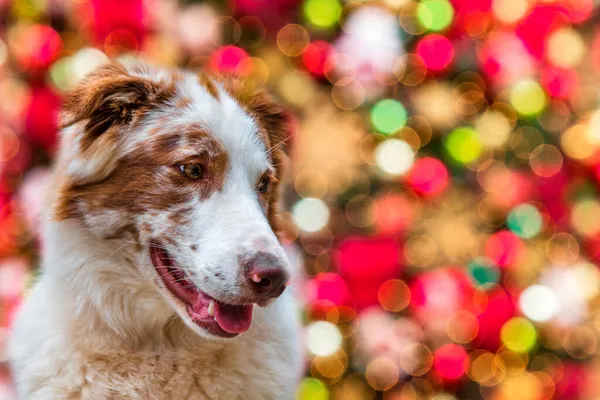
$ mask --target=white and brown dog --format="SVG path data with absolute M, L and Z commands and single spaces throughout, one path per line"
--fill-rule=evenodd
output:
M 292 399 L 302 366 L 298 323 L 288 283 L 291 269 L 276 235 L 278 186 L 282 165 L 282 142 L 286 134 L 286 118 L 282 110 L 262 91 L 242 79 L 210 77 L 183 71 L 169 71 L 110 63 L 88 76 L 67 96 L 63 111 L 61 149 L 56 169 L 56 187 L 44 233 L 45 247 L 41 276 L 18 315 L 9 344 L 9 356 L 20 399 Z

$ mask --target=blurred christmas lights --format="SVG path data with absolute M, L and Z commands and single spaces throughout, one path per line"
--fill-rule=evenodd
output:
M 383 391 L 383 399 L 594 399 L 600 397 L 600 386 L 596 384 L 600 319 L 596 310 L 600 292 L 600 204 L 597 199 L 600 182 L 599 54 L 598 7 L 594 1 L 454 0 L 386 0 L 382 2 L 326 0 L 233 0 L 225 5 L 110 0 L 102 2 L 7 2 L 0 7 L 10 17 L 0 29 L 0 306 L 0 398 L 12 397 L 2 355 L 8 324 L 33 276 L 41 247 L 40 216 L 49 175 L 48 166 L 55 154 L 60 95 L 109 57 L 139 57 L 167 65 L 186 65 L 235 74 L 266 84 L 294 114 L 285 205 L 284 237 L 303 257 L 305 273 L 300 282 L 306 329 L 307 370 L 296 395 L 301 400 L 373 398 Z

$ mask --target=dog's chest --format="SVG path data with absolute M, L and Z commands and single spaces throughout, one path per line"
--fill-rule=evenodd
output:
M 243 360 L 229 354 L 223 353 L 212 354 L 205 357 L 184 352 L 173 352 L 161 354 L 140 354 L 125 356 L 96 356 L 89 359 L 85 379 L 89 383 L 103 383 L 83 385 L 82 397 L 89 399 L 105 398 L 118 399 L 242 399 L 257 398 L 250 393 L 262 392 L 268 384 L 261 375 L 261 371 L 256 369 L 250 364 L 243 365 Z M 273 387 L 265 393 L 276 393 L 278 388 Z M 275 371 L 269 371 L 270 375 Z

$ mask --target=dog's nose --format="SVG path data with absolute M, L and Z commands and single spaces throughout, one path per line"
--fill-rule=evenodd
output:
M 275 298 L 282 294 L 290 277 L 288 273 L 284 268 L 281 261 L 272 254 L 264 252 L 257 252 L 247 264 L 246 273 L 246 277 L 253 291 L 259 296 L 269 298 Z

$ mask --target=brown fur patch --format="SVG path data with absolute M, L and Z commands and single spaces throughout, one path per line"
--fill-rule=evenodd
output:
M 154 210 L 166 210 L 174 206 L 186 204 L 196 197 L 206 198 L 212 193 L 222 188 L 228 161 L 226 153 L 219 142 L 199 125 L 192 125 L 180 127 L 171 132 L 164 132 L 150 138 L 140 147 L 121 159 L 118 166 L 104 181 L 94 184 L 79 185 L 67 182 L 59 193 L 55 216 L 58 220 L 70 218 L 82 217 L 82 211 L 97 213 L 107 210 L 118 210 L 130 215 L 137 215 Z M 207 170 L 207 177 L 195 180 L 182 174 L 178 167 L 179 163 L 201 163 Z M 181 223 L 185 222 L 181 215 L 171 214 Z
M 162 105 L 173 99 L 176 92 L 174 83 L 160 84 L 148 79 L 130 75 L 124 67 L 118 64 L 109 64 L 102 67 L 82 80 L 77 87 L 66 95 L 61 116 L 61 129 L 87 119 L 80 147 L 85 151 L 99 137 L 113 127 L 118 129 L 137 120 L 146 112 Z
M 211 96 L 217 100 L 219 100 L 219 95 L 217 87 L 214 82 L 206 73 L 202 72 L 198 74 L 199 78 L 199 81 L 200 85 L 204 87 L 208 92 Z
M 175 104 L 175 107 L 179 109 L 189 107 L 192 103 L 192 102 L 191 98 L 187 97 L 180 97 Z

